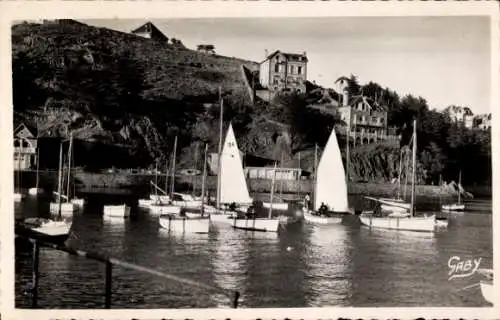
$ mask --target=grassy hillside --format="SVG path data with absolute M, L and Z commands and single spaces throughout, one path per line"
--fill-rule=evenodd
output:
M 228 120 L 250 105 L 250 98 L 243 78 L 242 65 L 254 70 L 256 63 L 222 56 L 208 55 L 120 32 L 85 25 L 52 23 L 39 25 L 27 23 L 13 26 L 12 31 L 13 51 L 14 117 L 16 122 L 24 121 L 38 128 L 43 135 L 67 137 L 69 132 L 73 132 L 76 138 L 126 147 L 129 151 L 129 159 L 117 159 L 117 166 L 143 165 L 155 158 L 164 158 L 172 152 L 174 135 L 179 135 L 179 148 L 187 147 L 192 138 L 215 143 L 214 118 L 218 116 L 218 111 L 209 108 L 211 103 L 217 103 L 220 87 L 225 100 Z M 201 121 L 205 125 L 197 125 Z

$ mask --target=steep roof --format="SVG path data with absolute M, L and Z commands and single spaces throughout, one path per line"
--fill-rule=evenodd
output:
M 152 38 L 161 38 L 167 41 L 168 41 L 168 37 L 163 34 L 154 24 L 149 21 L 137 28 L 130 32 L 134 34 L 139 33 L 145 33 L 150 32 Z
M 281 53 L 287 60 L 293 60 L 293 58 L 304 58 L 306 63 L 307 61 L 308 63 L 308 59 L 306 55 L 307 54 L 301 54 L 291 53 L 281 52 L 280 50 L 276 50 L 265 58 L 261 63 L 262 63 L 272 58 L 276 55 Z

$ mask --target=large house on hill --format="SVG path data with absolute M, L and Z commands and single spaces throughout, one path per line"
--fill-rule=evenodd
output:
M 448 115 L 452 122 L 456 123 L 460 123 L 462 124 L 467 128 L 473 128 L 474 124 L 474 115 L 470 108 L 466 107 L 454 106 L 450 106 L 446 108 L 444 112 Z
M 397 139 L 394 130 L 388 128 L 388 117 L 387 108 L 371 98 L 361 95 L 350 97 L 348 91 L 349 79 L 345 77 L 340 77 L 336 82 L 341 92 L 341 106 L 337 109 L 341 119 L 345 122 L 346 130 L 350 128 L 349 136 L 354 145 L 375 142 L 379 140 L 392 139 Z
M 131 33 L 145 38 L 159 41 L 168 43 L 169 38 L 160 31 L 153 23 L 149 22 L 148 22 L 131 31 Z
M 307 80 L 307 66 L 308 60 L 306 52 L 299 54 L 282 52 L 278 50 L 269 55 L 268 55 L 266 50 L 266 59 L 260 63 L 259 74 L 259 81 L 261 86 L 271 92 L 287 91 L 304 92 L 306 91 L 305 81 Z

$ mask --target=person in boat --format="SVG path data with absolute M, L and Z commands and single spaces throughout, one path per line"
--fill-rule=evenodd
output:
M 382 215 L 382 210 L 380 202 L 379 204 L 378 202 L 375 206 L 373 214 L 373 216 L 377 217 L 381 217 Z
M 237 206 L 236 207 L 236 203 L 232 202 L 229 206 L 229 210 L 231 211 L 235 211 Z
M 328 209 L 328 208 L 322 201 L 320 208 L 318 209 L 318 213 L 320 216 L 324 216 L 327 215 Z
M 304 208 L 308 210 L 310 209 L 310 197 L 309 193 L 307 193 L 304 199 Z
M 254 219 L 256 216 L 256 211 L 254 206 L 253 205 L 249 207 L 247 211 L 245 216 L 246 216 L 247 219 Z

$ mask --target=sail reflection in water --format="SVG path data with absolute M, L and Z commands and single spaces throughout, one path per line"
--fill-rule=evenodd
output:
M 248 249 L 245 245 L 244 240 L 238 233 L 233 232 L 229 228 L 230 232 L 221 232 L 217 234 L 217 238 L 214 242 L 213 253 L 210 260 L 212 267 L 213 280 L 218 287 L 233 291 L 242 291 L 247 271 L 245 267 L 247 260 Z M 227 298 L 220 294 L 212 296 L 218 307 L 227 307 Z M 239 303 L 244 305 L 244 295 L 241 295 Z
M 349 269 L 351 258 L 351 254 L 349 237 L 349 233 L 346 226 L 341 224 L 337 225 L 311 227 L 309 238 L 310 244 L 306 253 L 305 259 L 306 263 L 309 292 L 307 295 L 308 306 L 314 307 L 337 306 L 342 306 L 347 304 L 351 289 L 351 281 L 352 273 Z

